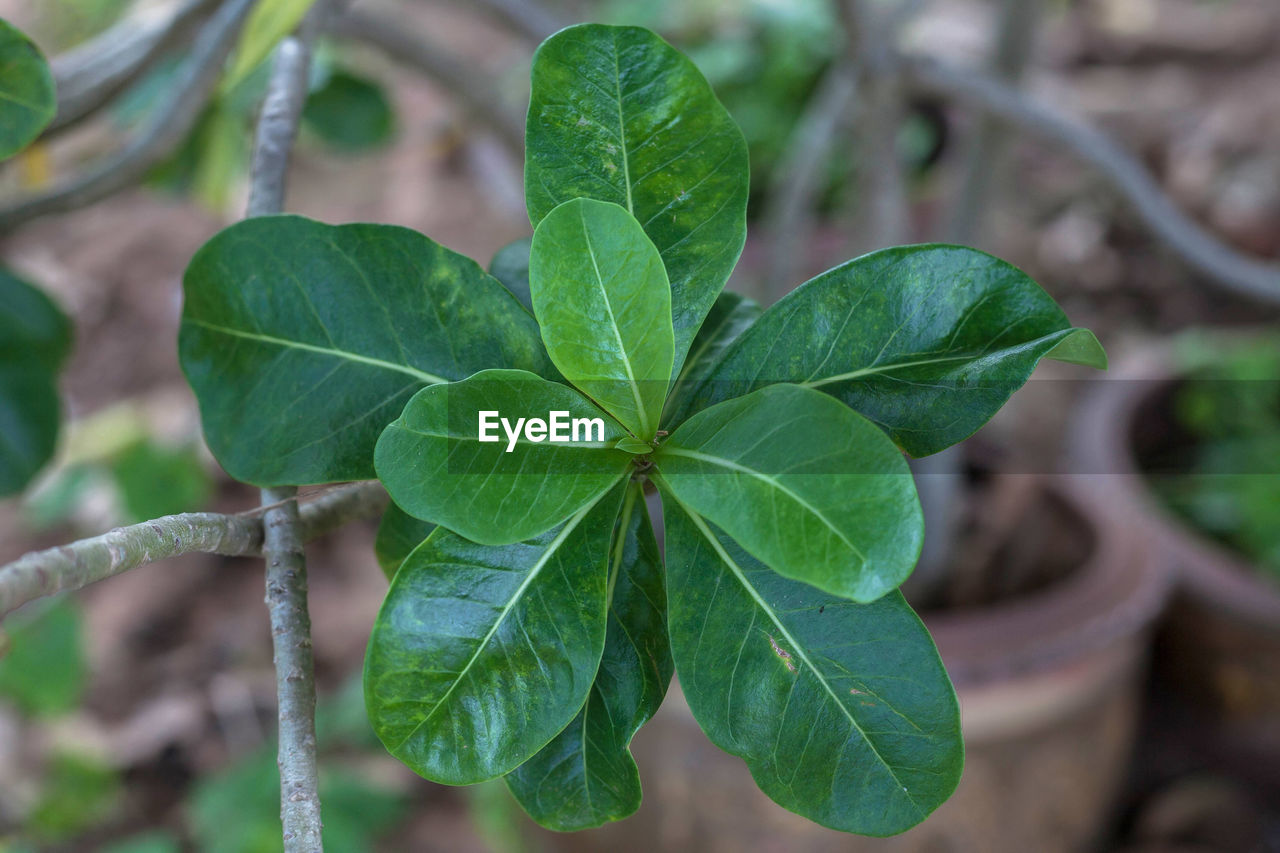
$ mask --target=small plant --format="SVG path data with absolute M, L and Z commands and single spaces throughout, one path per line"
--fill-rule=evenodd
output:
M 1152 484 L 1170 507 L 1206 533 L 1249 557 L 1266 577 L 1280 583 L 1280 534 L 1274 522 L 1277 503 L 1280 499 L 1280 478 L 1276 477 L 1276 461 L 1280 456 L 1280 388 L 1275 379 L 1280 373 L 1280 341 L 1269 335 L 1224 347 L 1196 339 L 1184 340 L 1180 355 L 1187 377 L 1175 390 L 1172 402 L 1175 420 L 1196 442 L 1190 453 L 1177 460 L 1151 459 L 1160 466 L 1178 460 L 1181 476 L 1156 476 Z
M 326 225 L 291 216 L 253 218 L 224 230 L 198 252 L 187 271 L 180 351 L 214 454 L 233 477 L 265 487 L 379 477 L 397 504 L 385 523 L 379 554 L 395 575 L 370 639 L 365 671 L 366 704 L 375 731 L 390 751 L 423 777 L 458 786 L 500 777 L 538 823 L 568 831 L 626 817 L 640 804 L 640 783 L 627 746 L 662 701 L 674 667 L 695 717 L 714 743 L 745 760 L 762 790 L 783 806 L 834 829 L 885 836 L 916 825 L 952 793 L 964 756 L 955 696 L 928 633 L 897 591 L 918 557 L 924 527 L 903 451 L 926 456 L 965 438 L 992 416 L 1045 356 L 1102 368 L 1106 357 L 1090 332 L 1074 328 L 1044 291 L 1016 268 L 975 250 L 938 244 L 889 249 L 850 261 L 806 283 L 766 312 L 723 289 L 744 244 L 748 154 L 740 133 L 693 64 L 647 29 L 581 25 L 550 37 L 535 54 L 527 130 L 526 193 L 534 240 L 500 253 L 492 274 L 412 230 L 382 225 Z M 665 524 L 665 564 L 645 505 L 650 483 L 661 493 Z

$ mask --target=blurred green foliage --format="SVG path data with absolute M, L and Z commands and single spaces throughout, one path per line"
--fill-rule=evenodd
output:
M 1194 337 L 1183 341 L 1179 353 L 1188 378 L 1177 388 L 1173 402 L 1176 419 L 1194 440 L 1187 476 L 1156 478 L 1156 487 L 1170 507 L 1209 535 L 1248 556 L 1265 573 L 1280 583 L 1280 337 L 1267 336 L 1223 346 L 1220 339 Z
M 387 143 L 393 137 L 395 120 L 393 108 L 382 86 L 377 82 L 342 68 L 335 68 L 321 87 L 311 93 L 305 105 L 303 115 L 304 126 L 329 147 L 342 152 L 355 153 L 377 148 Z
M 264 748 L 238 761 L 220 773 L 201 780 L 193 792 L 189 803 L 192 831 L 202 853 L 278 853 L 280 846 L 279 779 L 274 748 Z M 357 851 L 374 849 L 374 840 L 402 818 L 406 805 L 400 794 L 367 782 L 350 770 L 330 762 L 322 762 L 320 794 L 324 809 L 323 841 L 328 849 Z
M 7 649 L 0 661 L 0 697 L 9 700 L 22 712 L 30 716 L 52 716 L 72 710 L 79 702 L 87 682 L 87 667 L 83 650 L 83 629 L 81 613 L 72 600 L 60 597 L 40 607 L 30 606 L 6 618 L 2 627 L 7 637 Z
M 176 513 L 197 510 L 212 497 L 213 482 L 194 446 L 172 448 L 146 439 L 134 443 L 115 456 L 110 465 L 126 513 L 130 521 L 136 522 Z
M 97 760 L 81 754 L 58 753 L 52 756 L 42 781 L 40 799 L 26 818 L 26 830 L 33 839 L 51 842 L 69 839 L 98 823 L 111 813 L 121 794 L 120 779 L 113 769 Z
M 172 834 L 162 831 L 154 831 L 140 834 L 121 841 L 110 844 L 102 848 L 100 853 L 180 853 L 181 849 L 180 843 Z
M 21 491 L 54 453 L 59 430 L 60 404 L 57 389 L 57 376 L 71 349 L 71 323 L 54 302 L 36 287 L 0 268 L 0 497 Z

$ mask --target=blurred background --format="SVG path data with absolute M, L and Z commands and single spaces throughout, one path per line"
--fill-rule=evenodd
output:
M 931 627 L 961 697 L 969 761 L 958 794 L 920 827 L 892 840 L 839 836 L 786 813 L 757 792 L 742 762 L 718 752 L 701 736 L 674 686 L 661 713 L 636 739 L 646 805 L 626 822 L 571 837 L 542 832 L 525 820 L 500 783 L 455 790 L 421 781 L 384 753 L 366 724 L 358 679 L 369 630 L 387 585 L 372 548 L 376 524 L 355 524 L 309 546 L 326 844 L 335 851 L 446 851 L 1280 851 L 1280 5 L 1273 0 L 880 0 L 851 11 L 837 0 L 471 0 L 357 0 L 320 46 L 290 180 L 288 210 L 330 222 L 369 221 L 404 224 L 480 261 L 529 232 L 522 191 L 522 131 L 530 56 L 541 38 L 576 20 L 651 26 L 696 62 L 745 133 L 753 167 L 748 242 L 730 288 L 768 305 L 825 268 L 884 245 L 937 241 L 973 244 L 1023 267 L 1108 348 L 1113 368 L 1104 378 L 1048 362 L 995 420 L 966 443 L 916 465 L 930 531 L 924 559 L 906 591 Z M 25 222 L 6 217 L 15 199 L 49 190 L 137 138 L 154 118 L 211 3 L 152 0 L 0 0 L 0 16 L 29 33 L 68 81 L 91 52 L 163 26 L 179 8 L 190 20 L 125 87 L 0 168 L 0 260 L 7 272 L 39 286 L 71 317 L 75 346 L 60 380 L 64 423 L 55 459 L 23 494 L 0 501 L 0 561 L 159 514 L 209 508 L 232 513 L 256 505 L 257 491 L 229 481 L 203 447 L 195 402 L 177 366 L 181 273 L 195 249 L 244 210 L 252 122 L 265 84 L 264 66 L 215 91 L 190 132 L 158 148 L 142 179 L 86 207 Z M 0 660 L 0 851 L 256 852 L 280 849 L 274 741 L 274 681 L 260 561 L 193 555 L 143 568 L 7 617 Z

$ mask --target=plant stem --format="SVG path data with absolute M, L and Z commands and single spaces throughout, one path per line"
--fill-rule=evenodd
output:
M 307 597 L 307 577 L 295 487 L 262 490 L 263 504 L 281 504 L 265 511 L 263 556 L 266 562 L 266 597 L 272 633 L 278 702 L 278 758 L 284 850 L 288 853 L 306 853 L 323 850 L 316 750 L 314 665 Z
M 981 241 L 988 205 L 1006 157 L 1011 127 L 988 113 L 983 113 L 979 118 L 968 145 L 961 187 L 952 203 L 947 225 L 947 240 L 966 245 Z M 1033 51 L 1036 27 L 1041 11 L 1041 0 L 1002 0 L 1000 22 L 990 68 L 993 77 L 1004 81 L 1011 87 L 1019 86 Z
M 278 703 L 278 756 L 284 853 L 316 853 L 323 850 L 315 724 L 316 697 L 305 558 L 295 486 L 262 489 L 266 601 L 271 625 Z M 256 129 L 247 217 L 277 214 L 283 210 L 288 167 L 308 89 L 312 45 L 333 2 L 319 0 L 310 9 L 296 33 L 277 46 L 269 83 Z
M 0 567 L 0 617 L 8 614 L 32 600 L 64 591 L 75 590 L 139 566 L 193 552 L 231 556 L 260 556 L 263 548 L 264 528 L 261 509 L 245 514 L 189 513 L 168 516 L 116 529 L 105 534 L 22 556 L 17 560 Z M 376 481 L 343 486 L 301 506 L 302 539 L 310 540 L 352 520 L 374 516 L 386 506 L 386 493 Z

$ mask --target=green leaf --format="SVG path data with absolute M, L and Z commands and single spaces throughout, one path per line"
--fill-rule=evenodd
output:
M 377 443 L 375 458 L 378 475 L 397 504 L 412 516 L 444 526 L 481 545 L 502 545 L 525 540 L 551 529 L 613 487 L 625 473 L 632 457 L 612 447 L 624 433 L 619 425 L 574 389 L 520 371 L 488 369 L 464 381 L 425 388 L 408 403 L 401 417 L 388 426 Z M 597 425 L 581 432 L 577 442 L 533 436 L 519 423 L 536 418 L 547 421 L 551 412 L 566 413 L 565 433 L 572 436 L 569 421 L 592 420 Z M 480 413 L 493 413 L 489 441 L 480 441 Z M 496 420 L 506 418 L 514 439 Z
M 239 176 L 247 173 L 249 165 L 249 136 L 244 118 L 227 109 L 223 103 L 215 102 L 202 117 L 197 129 L 193 143 L 196 148 L 195 161 L 191 178 L 190 192 L 207 210 L 217 213 L 224 211 Z
M 7 637 L 7 648 L 0 660 L 0 697 L 13 702 L 23 713 L 33 716 L 52 716 L 70 711 L 78 704 L 87 682 L 87 667 L 82 644 L 83 627 L 80 611 L 71 600 L 59 599 L 43 607 L 28 608 L 5 619 L 3 629 Z
M 227 95 L 265 61 L 279 42 L 298 27 L 314 0 L 258 0 L 241 32 L 239 41 L 232 55 L 228 69 L 220 84 L 220 92 Z
M 580 196 L 622 205 L 640 222 L 662 257 L 670 282 L 675 347 L 674 372 L 678 374 L 689 345 L 737 261 L 745 239 L 749 159 L 743 136 L 694 64 L 652 32 L 641 28 L 587 24 L 564 29 L 541 44 L 533 59 L 531 100 L 527 120 L 525 185 L 528 211 L 535 228 L 557 205 Z
M 535 754 L 569 723 L 585 701 L 601 658 L 606 628 L 606 596 L 610 537 L 623 490 L 616 489 L 579 509 L 565 524 L 530 541 L 499 547 L 481 546 L 440 527 L 408 557 L 394 578 L 371 635 L 365 665 L 366 704 L 374 730 L 390 752 L 423 777 L 447 784 L 471 784 L 506 774 Z
M 641 484 L 632 482 L 625 497 L 611 558 L 609 619 L 603 656 L 586 704 L 570 724 L 533 758 L 506 776 L 507 785 L 526 811 L 541 825 L 559 831 L 581 830 L 626 817 L 638 808 L 642 799 L 639 775 L 628 748 L 633 735 L 658 710 L 673 672 L 666 627 L 666 596 L 660 552 L 650 524 Z
M 897 591 L 871 604 L 854 604 L 776 575 L 676 500 L 664 497 L 671 645 L 680 682 L 695 719 L 715 745 L 745 760 L 758 786 L 778 804 L 832 829 L 877 836 L 899 833 L 920 822 L 952 793 L 961 775 L 963 751 L 956 697 L 927 631 Z
M 374 545 L 375 555 L 380 566 L 389 580 L 393 577 L 405 558 L 428 537 L 437 525 L 413 517 L 400 508 L 395 503 L 391 503 L 385 512 L 378 527 Z
M 217 460 L 236 479 L 262 486 L 343 481 L 373 477 L 373 447 L 382 428 L 398 414 L 415 391 L 428 384 L 461 379 L 487 367 L 507 367 L 551 371 L 533 319 L 503 287 L 471 261 L 408 229 L 381 225 L 330 226 L 292 215 L 250 219 L 223 230 L 196 253 L 186 272 L 179 349 L 182 365 L 199 401 L 207 440 Z
M 60 406 L 57 388 L 57 373 L 68 354 L 71 342 L 70 324 L 65 316 L 43 292 L 0 268 L 0 497 L 21 491 L 53 454 L 56 447 L 60 417 Z
M 49 67 L 40 51 L 28 37 L 0 18 L 0 160 L 10 157 L 29 145 L 52 120 L 56 112 L 55 84 Z
M 627 453 L 639 455 L 653 453 L 654 447 L 651 443 L 641 440 L 629 435 L 625 435 L 616 443 L 615 448 Z
M 915 456 L 927 456 L 968 437 L 990 418 L 1029 377 L 1041 358 L 1048 357 L 1099 368 L 1106 366 L 1106 355 L 1090 331 L 1075 329 L 1049 295 L 1019 269 L 980 251 L 956 246 L 924 245 L 886 249 L 852 260 L 809 281 L 778 302 L 732 345 L 724 358 L 696 392 L 689 413 L 775 382 L 796 382 L 830 394 L 878 424 L 897 444 Z
M 563 375 L 627 427 L 637 438 L 653 439 L 672 374 L 674 344 L 671 320 L 671 292 L 661 257 L 635 219 L 619 205 L 577 198 L 558 207 L 543 219 L 533 235 L 529 275 L 534 311 L 550 358 Z
M 338 68 L 331 74 L 323 87 L 309 96 L 304 107 L 302 119 L 308 129 L 329 146 L 348 153 L 364 152 L 384 145 L 390 141 L 394 133 L 395 118 L 392 106 L 382 86 L 377 82 Z
M 489 273 L 503 284 L 532 314 L 533 308 L 529 277 L 531 238 L 523 238 L 512 242 L 498 250 L 490 262 Z
M 658 449 L 654 460 L 660 472 L 655 479 L 693 509 L 722 527 L 752 554 L 778 573 L 856 601 L 871 602 L 898 586 L 909 574 L 920 554 L 924 524 L 912 477 L 902 455 L 870 422 L 829 397 L 808 389 L 780 383 L 704 411 L 687 421 Z
M 685 407 L 690 395 L 720 362 L 729 346 L 759 318 L 762 312 L 760 306 L 754 301 L 731 291 L 725 291 L 720 294 L 695 337 L 681 372 L 664 407 L 663 422 L 678 424 L 686 419 Z
M 190 446 L 170 448 L 145 439 L 132 443 L 111 461 L 111 468 L 127 514 L 132 522 L 138 522 L 180 512 L 196 511 L 202 508 L 212 495 L 214 484 L 195 448 Z

